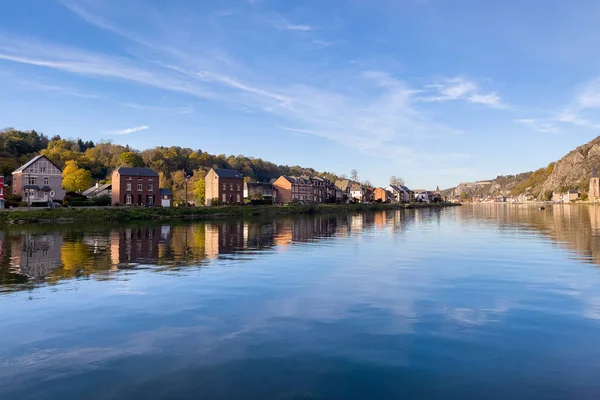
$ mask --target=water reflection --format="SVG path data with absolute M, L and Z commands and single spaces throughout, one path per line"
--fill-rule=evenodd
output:
M 231 220 L 205 223 L 118 226 L 110 228 L 98 227 L 26 227 L 0 231 L 0 285 L 0 291 L 26 289 L 43 282 L 52 284 L 64 279 L 93 275 L 95 279 L 109 279 L 111 271 L 152 266 L 170 268 L 194 265 L 208 265 L 212 260 L 253 255 L 257 252 L 275 249 L 283 250 L 294 243 L 317 242 L 336 236 L 342 237 L 360 233 L 369 229 L 390 229 L 401 232 L 403 225 L 414 219 L 414 214 L 398 211 L 370 214 L 309 216 L 268 220 Z
M 515 228 L 544 235 L 553 243 L 576 253 L 579 259 L 600 265 L 600 207 L 564 205 L 549 207 L 544 212 L 533 206 L 483 204 L 450 209 L 405 211 L 401 210 L 345 215 L 324 215 L 268 220 L 230 220 L 206 223 L 200 222 L 181 224 L 137 225 L 109 227 L 25 227 L 0 231 L 0 292 L 31 288 L 40 283 L 54 283 L 67 279 L 93 275 L 94 279 L 111 279 L 111 271 L 145 267 L 174 268 L 193 265 L 198 266 L 207 265 L 217 259 L 252 257 L 258 252 L 274 250 L 283 251 L 293 243 L 321 242 L 332 237 L 347 237 L 374 230 L 388 230 L 395 233 L 402 233 L 414 227 L 416 232 L 432 225 L 439 225 L 443 220 L 469 224 L 494 224 L 500 231 L 514 232 Z

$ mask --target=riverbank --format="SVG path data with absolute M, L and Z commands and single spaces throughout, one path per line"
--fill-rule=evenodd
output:
M 6 210 L 0 213 L 0 223 L 11 224 L 97 222 L 108 222 L 154 220 L 208 219 L 226 217 L 265 215 L 269 216 L 303 214 L 355 212 L 402 209 L 429 208 L 437 208 L 454 206 L 458 204 L 444 203 L 411 203 L 409 204 L 350 204 L 346 205 L 330 204 L 308 205 L 235 206 L 213 207 L 169 208 L 110 207 L 98 208 L 76 208 L 36 209 L 12 211 Z

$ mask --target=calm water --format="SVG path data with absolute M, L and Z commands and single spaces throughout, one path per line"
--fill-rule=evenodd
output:
M 0 399 L 290 399 L 515 398 L 600 399 L 600 207 L 557 206 L 541 211 L 534 207 L 481 205 L 439 210 L 402 211 L 349 215 L 165 225 L 18 227 L 0 230 Z

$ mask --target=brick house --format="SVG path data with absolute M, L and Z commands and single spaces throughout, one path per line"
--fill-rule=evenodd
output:
M 54 200 L 63 200 L 66 193 L 62 186 L 62 170 L 46 157 L 39 154 L 23 165 L 12 173 L 13 181 L 13 194 L 21 197 L 23 201 L 29 204 L 36 203 L 48 203 Z
M 374 194 L 374 201 L 384 203 L 386 203 L 390 201 L 390 193 L 386 190 L 382 188 L 379 187 L 375 189 Z
M 225 204 L 239 204 L 243 203 L 243 185 L 244 187 L 243 177 L 241 173 L 235 170 L 225 169 L 219 169 L 213 168 L 206 174 L 205 181 L 205 204 L 208 206 L 212 205 L 214 198 Z
M 113 171 L 112 178 L 112 205 L 134 206 L 160 205 L 159 198 L 159 174 L 150 168 L 120 167 Z
M 312 202 L 314 194 L 312 184 L 310 180 L 301 177 L 281 176 L 272 184 L 277 192 L 277 201 L 280 203 L 287 203 L 297 201 L 301 201 Z

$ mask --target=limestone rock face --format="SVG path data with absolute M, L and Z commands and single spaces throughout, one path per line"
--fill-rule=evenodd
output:
M 555 164 L 554 169 L 542 187 L 542 192 L 550 190 L 554 191 L 563 188 L 572 188 L 577 187 L 581 182 L 590 178 L 593 168 L 600 166 L 600 136 L 592 141 L 575 149 L 562 158 Z
M 507 176 L 499 176 L 492 180 L 483 182 L 462 183 L 455 187 L 445 190 L 444 195 L 459 196 L 464 193 L 469 197 L 481 195 L 483 196 L 500 194 L 517 196 L 523 193 L 529 193 L 537 197 L 549 191 L 554 191 L 566 189 L 588 189 L 586 184 L 591 176 L 594 167 L 600 170 L 600 136 L 588 143 L 578 147 L 566 155 L 555 163 L 551 173 L 544 179 L 542 174 L 542 180 L 536 179 L 534 172 L 529 172 Z M 534 182 L 530 186 L 528 182 Z

